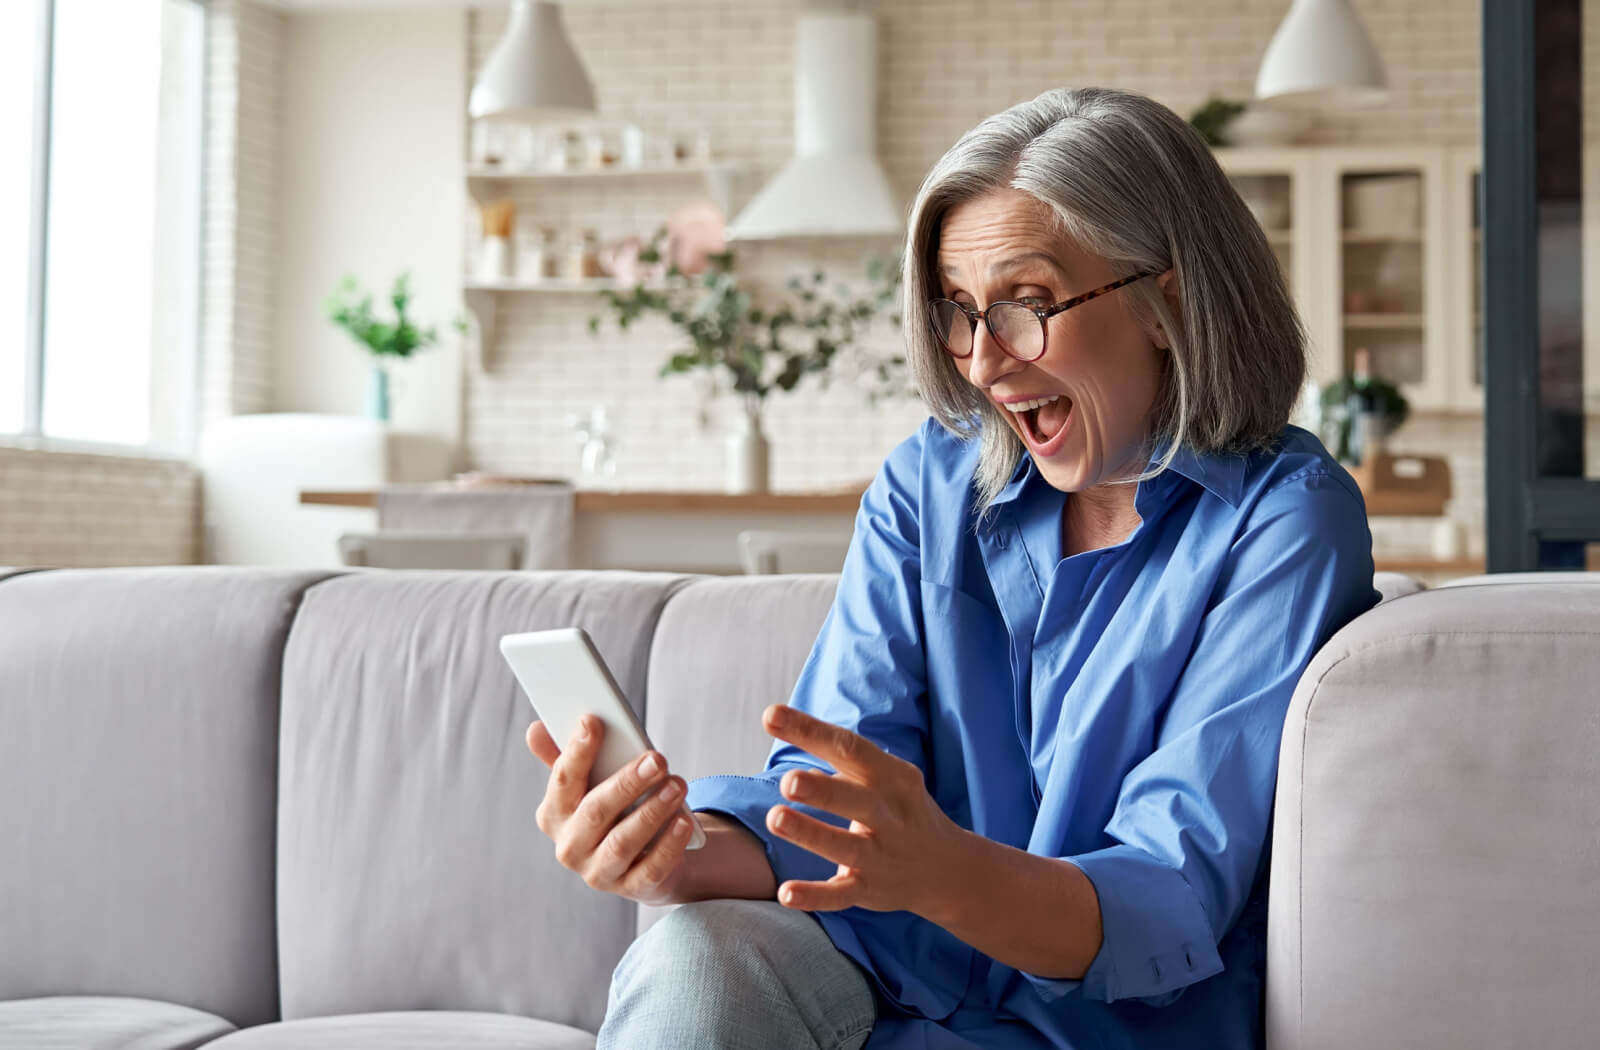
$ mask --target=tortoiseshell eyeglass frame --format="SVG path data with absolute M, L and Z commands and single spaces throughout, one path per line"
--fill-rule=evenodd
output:
M 1018 361 L 1029 363 L 1042 357 L 1048 345 L 1047 321 L 1051 317 L 1144 278 L 1158 275 L 1156 270 L 1128 276 L 1101 287 L 1077 295 L 1047 307 L 1006 300 L 995 302 L 983 310 L 943 297 L 929 300 L 929 319 L 940 345 L 953 357 L 960 359 L 970 357 L 975 347 L 976 326 L 979 320 L 983 321 L 1002 350 Z M 1040 350 L 1035 354 L 1026 358 L 1014 352 L 997 333 L 988 316 L 990 311 L 1003 306 L 1014 306 L 1030 311 L 1037 317 L 1041 330 Z M 958 353 L 952 349 L 941 333 L 937 311 L 940 303 L 949 303 L 965 315 L 969 321 L 970 329 L 969 347 L 965 353 Z

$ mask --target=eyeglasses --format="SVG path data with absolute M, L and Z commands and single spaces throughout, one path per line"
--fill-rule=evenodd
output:
M 978 320 L 983 320 L 995 341 L 1006 354 L 1024 363 L 1035 361 L 1043 355 L 1046 345 L 1046 323 L 1051 317 L 1141 279 L 1156 275 L 1155 271 L 1135 274 L 1046 307 L 1011 301 L 997 301 L 984 310 L 946 298 L 934 298 L 929 303 L 929 314 L 934 332 L 942 347 L 955 358 L 963 359 L 972 355 Z

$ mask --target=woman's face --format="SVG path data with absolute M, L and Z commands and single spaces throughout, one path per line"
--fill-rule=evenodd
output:
M 1080 492 L 1139 471 L 1145 466 L 1141 456 L 1161 382 L 1165 337 L 1135 319 L 1122 289 L 1061 312 L 1048 321 L 1045 351 L 1039 359 L 1025 364 L 1003 352 L 982 322 L 978 323 L 970 356 L 954 361 L 963 377 L 983 392 L 1025 444 L 1044 478 L 1059 491 Z M 1054 214 L 1034 197 L 1008 187 L 952 207 L 942 222 L 937 261 L 942 296 L 983 309 L 994 301 L 1009 300 L 1046 307 L 1130 275 L 1058 234 Z M 1051 397 L 1049 404 L 1017 412 L 1014 407 Z M 1154 279 L 1170 292 L 1171 271 Z

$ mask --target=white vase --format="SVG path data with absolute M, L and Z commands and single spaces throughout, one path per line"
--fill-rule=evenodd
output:
M 726 439 L 726 491 L 737 494 L 767 492 L 768 486 L 770 448 L 761 426 L 761 400 L 748 395 L 733 427 Z
M 508 280 L 512 275 L 512 263 L 511 246 L 509 238 L 501 236 L 487 236 L 482 243 L 482 251 L 479 261 L 479 279 L 490 282 Z

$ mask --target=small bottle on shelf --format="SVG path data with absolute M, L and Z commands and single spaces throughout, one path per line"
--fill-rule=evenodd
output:
M 581 280 L 600 276 L 604 273 L 599 264 L 598 233 L 592 229 L 585 229 L 581 235 L 569 240 L 566 255 L 565 277 L 570 280 Z
M 1372 385 L 1371 356 L 1369 348 L 1361 347 L 1353 351 L 1350 387 L 1345 406 L 1350 432 L 1348 451 L 1352 462 L 1359 464 L 1382 451 L 1384 422 L 1382 405 Z

